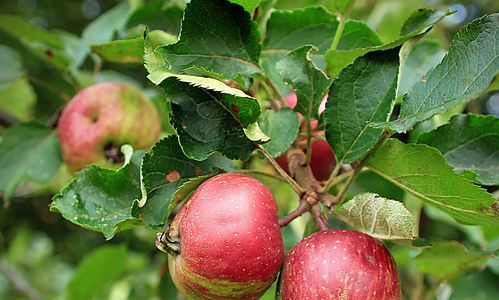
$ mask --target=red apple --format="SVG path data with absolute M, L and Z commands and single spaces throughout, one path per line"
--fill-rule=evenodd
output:
M 322 140 L 313 140 L 311 147 L 311 152 L 312 150 L 310 165 L 315 178 L 320 181 L 327 180 L 331 174 L 336 164 L 336 159 L 334 153 L 328 143 Z M 277 163 L 289 174 L 289 170 L 287 157 L 287 153 L 286 153 L 276 158 Z M 297 103 L 297 98 L 295 92 L 288 94 L 285 98 L 286 102 L 289 107 L 294 108 Z M 324 112 L 327 95 L 323 100 L 319 109 L 319 113 Z M 311 121 L 312 128 L 317 127 L 319 121 L 315 120 Z M 301 119 L 301 114 L 299 114 L 299 115 Z
M 157 243 L 159 248 L 173 255 L 169 257 L 169 268 L 174 284 L 188 299 L 223 299 L 230 300 L 259 299 L 274 281 L 281 267 L 284 255 L 283 243 L 280 228 L 278 224 L 278 210 L 274 197 L 268 188 L 252 177 L 244 174 L 228 173 L 212 177 L 198 187 L 175 217 L 167 233 L 167 238 Z M 178 241 L 174 246 L 171 241 Z
M 402 299 L 397 267 L 390 253 L 382 243 L 370 236 L 356 231 L 348 230 L 327 230 L 314 233 L 298 242 L 286 256 L 282 271 L 280 292 L 283 300 L 325 299 L 376 300 L 397 300 Z
M 120 147 L 124 144 L 130 144 L 136 149 L 149 149 L 159 138 L 161 130 L 161 122 L 157 111 L 154 105 L 141 91 L 134 87 L 126 84 L 115 82 L 107 82 L 93 85 L 82 90 L 74 96 L 63 110 L 58 123 L 58 132 L 63 160 L 72 171 L 76 172 L 93 163 L 110 168 L 115 168 L 120 165 Z

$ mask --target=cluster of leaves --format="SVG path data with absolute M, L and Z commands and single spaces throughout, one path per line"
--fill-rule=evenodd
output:
M 127 63 L 144 63 L 150 81 L 164 90 L 166 98 L 161 104 L 168 112 L 168 119 L 174 131 L 146 152 L 123 148 L 128 160 L 117 172 L 92 165 L 83 171 L 54 197 L 50 208 L 75 224 L 102 232 L 108 240 L 122 230 L 145 226 L 157 231 L 164 230 L 173 209 L 205 179 L 219 172 L 238 171 L 234 161 L 249 161 L 261 154 L 278 168 L 273 159 L 285 153 L 301 133 L 311 137 L 311 129 L 301 130 L 298 115 L 303 115 L 305 124 L 316 119 L 337 159 L 337 167 L 329 179 L 321 185 L 323 191 L 335 195 L 337 205 L 324 204 L 332 214 L 357 229 L 381 239 L 412 245 L 423 245 L 416 239 L 421 202 L 435 207 L 463 225 L 499 226 L 499 202 L 482 187 L 499 185 L 499 129 L 499 119 L 495 117 L 460 113 L 464 104 L 497 89 L 499 14 L 487 15 L 463 27 L 454 37 L 447 53 L 443 58 L 434 43 L 422 40 L 429 30 L 452 12 L 422 9 L 413 12 L 403 25 L 398 38 L 386 44 L 366 23 L 346 18 L 356 1 L 335 1 L 336 11 L 331 12 L 321 5 L 291 10 L 274 10 L 271 1 L 192 0 L 183 8 L 174 5 L 164 8 L 158 0 L 135 10 L 127 5 L 120 5 L 87 28 L 81 39 L 63 35 L 59 36 L 37 29 L 13 16 L 1 16 L 0 28 L 19 39 L 25 46 L 70 78 L 74 78 L 83 61 L 90 53 L 94 60 Z M 33 123 L 23 123 L 10 127 L 0 143 L 0 187 L 7 202 L 21 182 L 28 180 L 47 182 L 55 176 L 61 163 L 56 134 L 52 128 Z M 460 243 L 443 241 L 430 245 L 425 243 L 417 261 L 420 272 L 432 274 L 438 281 L 444 281 L 467 269 L 484 264 L 494 252 L 471 253 Z M 372 193 L 362 193 L 344 202 L 346 195 L 359 173 L 367 169 L 406 191 L 407 199 L 387 199 Z M 139 37 L 112 40 L 113 33 L 131 24 L 139 24 L 154 10 L 161 11 L 167 31 L 142 29 Z M 406 132 L 413 133 L 416 125 L 437 115 L 457 111 L 446 125 L 411 137 L 410 144 L 393 137 Z M 299 101 L 294 109 L 286 109 L 282 95 L 293 90 Z M 22 65 L 14 64 L 8 77 L 19 78 L 23 71 Z M 319 116 L 318 110 L 324 95 L 328 95 L 325 112 Z M 0 48 L 2 55 L 17 56 L 11 48 Z M 448 268 L 442 268 L 442 259 L 451 257 Z M 103 32 L 97 22 L 112 24 Z M 183 11 L 181 25 L 166 20 L 180 20 L 178 13 Z M 344 173 L 342 166 L 353 165 L 353 171 Z M 292 185 L 300 185 L 287 177 Z

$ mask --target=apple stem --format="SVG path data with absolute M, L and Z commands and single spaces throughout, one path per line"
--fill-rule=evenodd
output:
M 181 251 L 180 246 L 180 239 L 178 236 L 174 237 L 170 237 L 171 228 L 168 228 L 167 230 L 162 233 L 157 233 L 157 237 L 156 246 L 160 251 L 167 253 L 173 256 L 179 255 Z

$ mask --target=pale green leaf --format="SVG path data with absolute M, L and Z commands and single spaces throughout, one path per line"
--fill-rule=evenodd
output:
M 408 243 L 410 244 L 414 238 L 412 232 L 414 225 L 413 217 L 401 202 L 384 198 L 372 193 L 367 193 L 358 195 L 341 206 L 340 212 L 350 220 L 357 230 L 368 234 L 378 239 L 391 240 Z
M 490 253 L 478 254 L 471 253 L 460 243 L 453 241 L 439 241 L 431 247 L 423 249 L 422 251 L 415 259 L 418 268 L 421 273 L 430 274 L 438 280 L 447 280 L 470 271 L 471 269 L 475 269 L 485 264 L 487 260 L 493 257 Z

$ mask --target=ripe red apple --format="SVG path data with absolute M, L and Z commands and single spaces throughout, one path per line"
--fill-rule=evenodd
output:
M 327 230 L 314 233 L 298 242 L 285 257 L 281 278 L 281 290 L 282 300 L 324 299 L 377 300 L 397 300 L 402 299 L 397 267 L 390 253 L 382 243 L 370 236 L 356 231 L 348 230 Z
M 316 139 L 312 141 L 311 150 L 312 151 L 310 165 L 315 178 L 320 181 L 327 180 L 331 174 L 336 164 L 336 159 L 334 153 L 329 145 L 326 141 Z M 276 162 L 289 174 L 289 170 L 287 157 L 287 153 L 286 153 L 276 158 Z M 289 107 L 294 108 L 297 103 L 297 97 L 294 92 L 286 95 L 285 100 Z M 319 113 L 324 112 L 327 95 L 323 100 L 319 109 Z M 315 120 L 311 121 L 312 128 L 317 127 L 319 121 Z
M 168 241 L 177 241 L 177 245 L 159 242 L 158 248 L 170 247 L 169 266 L 174 284 L 190 300 L 212 299 L 238 300 L 258 299 L 262 296 L 276 278 L 282 264 L 284 255 L 283 243 L 280 228 L 278 224 L 278 209 L 274 198 L 269 189 L 253 177 L 244 174 L 226 173 L 211 177 L 197 188 L 175 217 L 166 235 Z
M 119 164 L 121 157 L 120 147 L 124 144 L 130 144 L 136 149 L 149 149 L 159 138 L 161 130 L 161 122 L 157 111 L 154 105 L 141 91 L 134 87 L 126 84 L 115 82 L 105 82 L 85 88 L 75 95 L 63 110 L 57 125 L 62 157 L 69 169 L 75 172 L 80 170 L 93 163 L 110 168 L 116 168 Z

